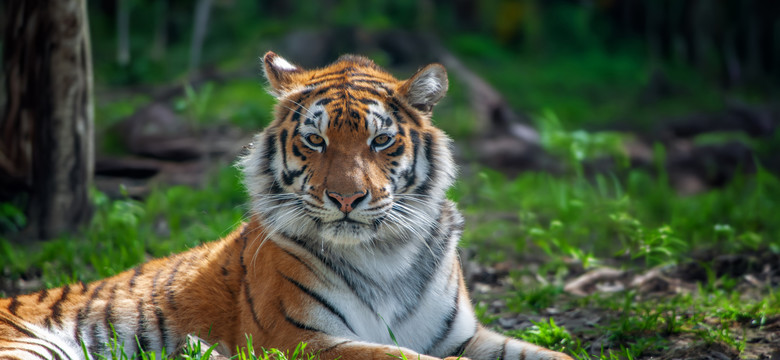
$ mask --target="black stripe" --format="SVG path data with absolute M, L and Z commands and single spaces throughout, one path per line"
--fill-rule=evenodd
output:
M 301 112 L 303 110 L 302 106 L 298 105 L 291 117 L 291 121 L 294 122 L 300 122 Z
M 454 322 L 458 314 L 459 308 L 460 292 L 456 290 L 456 295 L 454 303 L 447 317 L 444 328 L 440 331 L 438 335 L 434 338 L 424 353 L 428 353 L 436 346 L 442 341 L 448 337 L 451 333 L 453 328 Z
M 330 98 L 325 98 L 318 100 L 315 104 L 315 105 L 319 105 L 324 106 L 330 103 L 330 102 L 334 100 Z
M 148 330 L 148 321 L 145 314 L 144 307 L 144 302 L 141 298 L 138 303 L 137 309 L 138 315 L 138 324 L 136 332 L 136 336 L 139 348 L 138 353 L 144 351 L 148 351 L 153 350 L 151 345 L 151 341 L 149 337 Z
M 506 360 L 506 351 L 507 343 L 508 343 L 510 339 L 509 338 L 505 338 L 504 343 L 503 341 L 501 353 L 500 360 Z
M 63 354 L 68 354 L 64 350 L 55 343 L 41 338 L 36 334 L 12 321 L 4 317 L 0 317 L 0 323 L 2 323 L 9 326 L 15 330 L 25 335 L 26 337 L 39 340 L 51 344 L 53 348 L 55 348 Z M 53 353 L 51 349 L 38 344 L 32 344 L 35 345 L 40 346 L 45 348 L 49 351 Z M 23 340 L 13 340 L 17 342 L 25 343 Z M 58 355 L 57 358 L 61 358 Z
M 424 238 L 424 242 L 430 245 L 426 247 L 419 247 L 416 258 L 411 262 L 419 266 L 407 271 L 396 284 L 399 284 L 405 288 L 415 290 L 412 296 L 401 299 L 403 303 L 404 308 L 400 315 L 395 321 L 400 322 L 406 320 L 412 313 L 425 292 L 441 264 L 438 260 L 443 257 L 448 239 L 451 239 L 455 227 L 449 226 L 446 233 L 442 233 L 434 227 L 432 225 L 428 230 L 427 234 Z M 441 211 L 437 219 L 436 224 L 444 224 L 445 211 Z M 396 291 L 403 291 L 403 289 L 393 290 Z
M 426 133 L 424 136 L 425 147 L 424 148 L 425 157 L 428 163 L 429 168 L 428 171 L 428 176 L 425 177 L 420 185 L 415 189 L 415 193 L 420 194 L 427 194 L 432 186 L 434 180 L 440 180 L 436 177 L 437 173 L 436 165 L 437 163 L 433 157 L 433 137 L 430 133 Z
M 166 347 L 171 337 L 168 333 L 168 329 L 166 324 L 165 315 L 160 307 L 155 307 L 155 315 L 157 319 L 157 325 L 160 332 L 160 337 L 162 347 Z
M 258 329 L 264 329 L 265 327 L 261 324 L 260 319 L 255 309 L 253 300 L 251 297 L 249 282 L 247 276 L 247 270 L 246 265 L 244 261 L 244 253 L 246 249 L 248 241 L 246 235 L 242 236 L 243 242 L 243 246 L 240 255 L 240 265 L 242 270 L 244 287 L 244 299 L 249 307 L 253 320 Z
M 312 79 L 310 80 L 318 81 L 325 78 L 335 75 L 342 75 L 348 72 L 355 71 L 355 67 L 350 65 L 345 67 L 338 70 L 331 71 L 326 73 L 320 74 Z
M 173 289 L 173 285 L 180 266 L 182 265 L 185 259 L 184 257 L 181 257 L 174 265 L 172 270 L 165 285 L 166 298 L 170 307 L 171 307 L 174 312 L 178 309 L 175 298 L 176 294 Z
M 17 310 L 22 304 L 18 299 L 16 295 L 11 298 L 11 301 L 8 307 L 8 311 L 13 315 L 17 316 Z
M 302 284 L 280 272 L 277 271 L 282 277 L 297 287 L 302 291 L 313 298 L 328 310 L 340 319 L 349 330 L 354 334 L 356 334 L 354 330 L 348 322 L 343 314 L 339 311 L 327 300 L 321 295 L 308 288 Z
M 85 306 L 79 310 L 77 316 L 77 320 L 76 325 L 74 331 L 74 338 L 76 339 L 77 343 L 82 344 L 83 342 L 81 334 L 81 330 L 88 316 L 91 311 L 92 304 L 106 284 L 104 280 L 94 289 L 87 302 Z M 95 353 L 92 349 L 94 348 L 94 343 L 90 348 L 90 352 L 94 354 Z
M 168 349 L 172 349 L 167 346 L 170 338 L 166 324 L 165 315 L 158 302 L 157 297 L 161 295 L 157 289 L 158 287 L 158 283 L 163 271 L 163 268 L 159 268 L 155 274 L 152 281 L 152 291 L 150 295 L 150 300 L 154 309 L 154 314 L 157 320 L 157 327 L 160 331 L 160 335 L 161 347 Z
M 322 282 L 326 282 L 330 284 L 332 284 L 332 282 L 328 279 L 324 277 L 317 271 L 307 262 L 302 259 L 293 253 L 287 250 L 288 249 L 281 248 L 281 250 L 294 259 L 300 263 L 305 267 Z
M 23 351 L 29 353 L 38 358 L 45 360 L 50 360 L 51 358 L 43 355 L 37 351 L 30 349 L 19 347 L 1 347 L 0 351 L 10 350 L 13 351 Z M 15 343 L 32 345 L 35 346 L 40 347 L 48 351 L 52 355 L 57 356 L 57 358 L 60 358 L 55 352 L 48 348 L 39 344 L 29 342 L 21 340 L 14 340 Z M 0 356 L 0 360 L 5 359 L 16 360 L 20 360 L 16 357 L 4 356 Z
M 300 152 L 300 150 L 297 145 L 293 144 L 292 147 L 292 152 L 294 156 L 298 157 L 303 161 L 304 161 L 308 158 Z
M 405 123 L 405 119 L 402 115 L 405 115 L 413 121 L 415 125 L 419 127 L 422 125 L 420 121 L 416 115 L 414 115 L 417 111 L 410 111 L 408 107 L 403 103 L 399 101 L 395 98 L 390 98 L 389 102 L 392 104 L 391 108 L 397 113 L 395 118 L 401 123 Z
M 408 190 L 415 183 L 416 177 L 415 172 L 417 165 L 417 160 L 420 143 L 419 133 L 415 130 L 410 130 L 410 135 L 413 146 L 412 163 L 409 169 L 406 170 L 402 173 L 406 180 L 406 185 L 404 185 L 403 190 L 404 191 Z
M 54 320 L 54 322 L 58 327 L 62 327 L 62 321 L 61 316 L 62 318 L 61 308 L 62 304 L 67 298 L 70 292 L 70 285 L 66 285 L 66 286 L 62 288 L 62 293 L 60 297 L 50 308 L 51 313 L 47 319 L 50 317 Z
M 310 244 L 304 240 L 293 236 L 292 240 L 297 244 L 305 249 L 312 255 L 322 262 L 328 268 L 350 285 L 349 289 L 370 309 L 372 313 L 376 313 L 373 302 L 369 296 L 365 292 L 357 290 L 360 288 L 366 288 L 377 289 L 381 287 L 372 279 L 353 267 L 352 265 L 342 260 L 337 263 L 333 261 L 341 260 L 334 257 L 327 256 L 320 251 L 311 248 Z M 360 278 L 355 280 L 355 277 Z
M 244 284 L 245 300 L 249 308 L 254 322 L 258 329 L 263 329 L 265 328 L 261 323 L 258 315 L 255 309 L 253 299 L 251 298 L 249 284 L 248 280 L 244 280 Z
M 389 153 L 388 156 L 395 157 L 399 156 L 403 154 L 405 150 L 405 146 L 404 144 L 400 144 L 393 153 Z M 396 164 L 397 166 L 397 163 Z
M 400 112 L 400 108 L 392 102 L 386 104 L 390 107 L 391 111 L 389 115 L 395 119 L 397 123 L 401 124 L 406 123 L 406 120 L 401 116 Z M 401 128 L 402 127 L 399 127 L 399 132 Z
M 279 306 L 281 311 L 284 315 L 286 321 L 296 327 L 303 330 L 317 332 L 324 333 L 324 331 L 318 329 L 307 325 L 300 322 L 290 317 L 286 311 L 286 309 L 280 299 L 280 301 Z
M 92 342 L 88 350 L 93 356 L 98 355 L 105 355 L 108 349 L 107 344 L 100 339 L 100 329 L 97 324 L 94 324 L 91 329 L 90 334 Z M 107 333 L 108 339 L 112 336 Z
M 31 331 L 6 318 L 4 316 L 0 316 L 0 322 L 1 322 L 13 328 L 17 331 L 25 335 L 26 337 L 38 339 L 37 335 Z
M 293 319 L 286 315 L 285 316 L 285 320 L 289 323 L 300 329 L 308 331 L 319 332 L 324 332 L 318 329 L 299 322 L 297 320 Z
M 345 344 L 353 342 L 352 340 L 347 340 L 340 342 L 331 346 L 320 351 L 319 350 L 320 355 L 322 353 L 326 353 L 335 349 Z
M 460 345 L 456 348 L 454 352 L 449 355 L 451 356 L 460 356 L 465 355 L 465 350 L 476 334 L 476 329 L 475 331 L 475 335 L 473 335 L 466 340 Z
M 276 154 L 276 141 L 275 137 L 271 136 L 266 136 L 266 140 L 267 138 L 264 150 L 264 158 L 268 159 L 272 159 Z
M 142 271 L 144 264 L 135 267 L 133 275 L 130 279 L 129 284 L 129 288 L 132 290 L 135 286 L 136 280 L 138 276 L 142 274 Z
M 281 131 L 279 138 L 281 144 L 282 152 L 281 150 L 282 156 L 282 163 L 283 169 L 287 169 L 288 168 L 287 161 L 286 146 L 288 133 L 289 132 L 285 129 Z
M 302 175 L 305 170 L 307 169 L 308 165 L 304 165 L 301 169 L 297 170 L 286 170 L 282 172 L 282 179 L 285 185 L 289 186 L 292 185 L 296 178 Z
M 37 302 L 40 303 L 44 301 L 48 296 L 48 289 L 45 289 L 39 292 L 39 297 L 37 298 Z
M 110 291 L 109 296 L 104 309 L 104 313 L 105 327 L 109 338 L 111 338 L 114 332 L 117 332 L 116 336 L 121 338 L 120 334 L 113 328 L 114 320 L 114 315 L 113 306 L 116 296 L 116 291 L 118 287 L 118 284 L 114 284 Z
M 52 348 L 36 343 L 28 341 L 21 339 L 14 340 L 14 342 L 40 347 L 44 349 L 49 352 L 53 357 L 45 359 L 63 359 L 62 355 L 63 356 L 68 359 L 70 359 L 67 354 L 64 350 L 52 342 L 42 338 L 38 338 L 38 340 L 49 343 L 51 345 L 56 348 L 59 352 Z M 41 356 L 39 352 L 26 349 L 18 348 L 20 350 L 24 350 L 39 356 Z
M 375 96 L 379 97 L 383 95 L 373 87 L 357 85 L 357 83 L 349 82 L 350 83 L 345 83 L 338 86 L 340 88 L 348 90 L 367 92 Z
M 298 104 L 302 104 L 304 103 L 304 99 L 308 98 L 309 94 L 311 93 L 313 89 L 307 87 L 300 91 L 296 93 L 292 94 L 283 100 L 293 102 L 294 105 Z

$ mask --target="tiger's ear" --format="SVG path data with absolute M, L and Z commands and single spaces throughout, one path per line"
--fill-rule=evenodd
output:
M 431 64 L 419 70 L 409 79 L 404 82 L 398 89 L 399 94 L 406 99 L 409 104 L 421 111 L 425 113 L 430 113 L 434 105 L 445 96 L 448 89 L 448 80 L 445 68 L 439 64 Z
M 271 90 L 274 95 L 278 96 L 290 90 L 294 87 L 293 83 L 294 75 L 301 73 L 304 70 L 297 66 L 292 64 L 280 56 L 269 50 L 264 56 L 263 59 L 264 70 L 265 76 L 271 86 Z

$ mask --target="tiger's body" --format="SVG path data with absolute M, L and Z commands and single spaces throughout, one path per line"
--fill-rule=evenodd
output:
M 431 109 L 447 90 L 446 71 L 437 63 L 421 69 L 409 80 L 399 81 L 363 57 L 347 56 L 325 68 L 306 71 L 269 52 L 263 59 L 272 93 L 279 99 L 275 121 L 257 136 L 240 163 L 251 200 L 251 218 L 225 238 L 167 258 L 154 260 L 113 277 L 95 283 L 73 285 L 0 300 L 0 359 L 83 359 L 82 343 L 90 357 L 109 352 L 107 344 L 114 332 L 127 353 L 180 349 L 189 333 L 234 351 L 250 334 L 256 346 L 290 349 L 303 342 L 322 359 L 390 359 L 390 354 L 431 359 L 460 355 L 474 359 L 571 359 L 566 355 L 494 333 L 477 324 L 457 258 L 456 248 L 463 219 L 444 194 L 455 176 L 449 139 L 430 123 Z M 395 334 L 395 345 L 388 328 Z

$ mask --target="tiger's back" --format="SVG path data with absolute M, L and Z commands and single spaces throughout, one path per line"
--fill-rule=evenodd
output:
M 172 350 L 181 346 L 187 334 L 194 334 L 234 351 L 251 334 L 256 346 L 290 349 L 303 341 L 323 359 L 387 359 L 395 354 L 430 359 L 462 355 L 476 359 L 570 359 L 565 355 L 490 332 L 476 322 L 455 251 L 462 227 L 462 218 L 444 193 L 455 177 L 449 138 L 431 123 L 432 108 L 447 92 L 447 77 L 443 66 L 435 64 L 422 68 L 408 80 L 398 80 L 366 58 L 349 55 L 322 69 L 304 70 L 269 52 L 263 59 L 266 78 L 278 101 L 273 122 L 257 136 L 239 163 L 250 198 L 251 216 L 247 222 L 223 239 L 168 258 L 153 261 L 106 280 L 87 285 L 79 284 L 0 301 L 0 358 L 78 358 L 81 343 L 90 356 L 107 353 L 106 344 L 114 333 L 128 352 Z

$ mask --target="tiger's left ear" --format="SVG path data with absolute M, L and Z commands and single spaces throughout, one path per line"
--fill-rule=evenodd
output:
M 441 64 L 431 64 L 419 70 L 409 79 L 404 82 L 397 90 L 400 95 L 405 98 L 410 105 L 425 113 L 430 113 L 434 105 L 444 97 L 448 89 L 448 82 L 446 70 Z
M 263 59 L 264 71 L 266 79 L 269 81 L 273 95 L 279 96 L 293 89 L 294 87 L 294 75 L 304 72 L 302 68 L 292 64 L 280 56 L 269 50 L 264 56 Z

